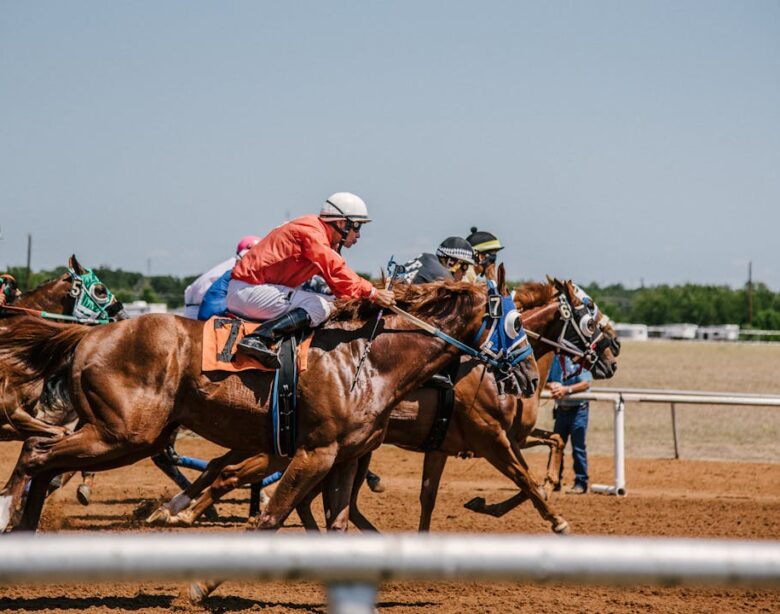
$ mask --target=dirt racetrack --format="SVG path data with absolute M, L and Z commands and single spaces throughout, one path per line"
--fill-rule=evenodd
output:
M 669 460 L 668 408 L 659 409 L 660 419 L 652 421 L 645 412 L 633 413 L 627 409 L 627 497 L 554 495 L 553 504 L 581 535 L 687 536 L 744 539 L 780 539 L 780 465 L 776 453 L 778 409 L 754 409 L 744 417 L 754 421 L 735 441 L 728 417 L 734 422 L 735 413 L 717 414 L 723 445 L 709 437 L 713 415 L 705 415 L 705 426 L 694 420 L 696 411 L 690 412 L 690 428 L 685 431 L 683 460 Z M 395 583 L 382 586 L 379 595 L 379 611 L 401 614 L 415 612 L 780 612 L 780 591 L 723 588 L 593 587 L 529 584 Z M 47 502 L 43 529 L 68 531 L 145 530 L 132 516 L 140 503 L 176 492 L 147 459 L 135 465 L 97 476 L 92 505 L 85 509 L 75 501 L 73 482 Z M 203 612 L 179 601 L 182 583 L 147 583 L 143 584 L 101 584 L 0 587 L 0 611 L 72 613 L 95 612 Z M 549 529 L 527 503 L 501 519 L 478 515 L 463 508 L 464 503 L 478 494 L 493 502 L 515 493 L 510 483 L 481 460 L 449 460 L 432 525 L 433 531 L 547 533 Z M 422 456 L 384 446 L 375 454 L 374 469 L 381 474 L 388 490 L 383 495 L 365 491 L 361 499 L 363 511 L 384 531 L 412 531 L 417 525 L 419 480 Z M 227 583 L 209 599 L 209 609 L 221 612 L 325 612 L 325 596 L 320 585 L 305 583 Z M 593 407 L 594 427 L 589 438 L 592 481 L 611 481 L 610 433 L 597 426 L 609 422 L 609 408 Z M 219 506 L 221 522 L 201 524 L 201 531 L 243 531 L 248 490 L 238 490 Z M 636 380 L 642 364 L 651 364 L 651 355 L 664 349 L 654 345 L 625 348 L 622 367 L 633 365 L 634 369 L 624 369 L 614 383 L 625 386 L 660 385 Z M 219 449 L 199 439 L 187 438 L 178 443 L 182 453 L 209 458 Z M 17 455 L 19 444 L 0 445 L 0 472 L 7 475 Z M 780 347 L 744 350 L 775 370 Z M 755 462 L 751 432 L 764 442 L 760 456 L 771 462 Z M 705 346 L 689 348 L 696 364 L 706 363 Z M 533 469 L 540 475 L 544 455 L 527 454 Z M 773 378 L 757 391 L 776 393 L 780 380 Z M 285 530 L 301 531 L 297 517 L 293 513 Z M 671 381 L 669 387 L 717 388 Z M 740 462 L 728 459 L 732 450 L 738 449 Z M 721 456 L 720 460 L 690 460 L 694 452 L 700 459 Z M 686 382 L 700 373 L 688 371 Z

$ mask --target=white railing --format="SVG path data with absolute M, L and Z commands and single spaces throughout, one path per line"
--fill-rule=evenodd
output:
M 595 484 L 591 486 L 591 491 L 622 496 L 627 494 L 625 479 L 625 428 L 624 421 L 625 403 L 630 402 L 670 403 L 675 454 L 675 458 L 679 458 L 678 434 L 676 416 L 676 404 L 732 405 L 730 406 L 771 406 L 780 407 L 780 396 L 683 390 L 663 390 L 639 388 L 621 388 L 593 387 L 589 392 L 570 395 L 566 399 L 612 402 L 614 407 L 614 485 Z M 549 392 L 544 390 L 541 398 L 552 398 Z
M 239 580 L 315 580 L 327 585 L 330 612 L 373 612 L 377 588 L 382 581 L 463 580 L 565 581 L 581 583 L 706 584 L 780 587 L 780 542 L 695 539 L 494 535 L 444 535 L 418 534 L 370 535 L 231 533 L 189 533 L 8 535 L 1 537 L 0 584 L 123 581 L 151 581 L 232 579 Z

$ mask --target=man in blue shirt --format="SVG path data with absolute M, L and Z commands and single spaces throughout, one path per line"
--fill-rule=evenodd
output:
M 586 434 L 588 425 L 589 401 L 566 399 L 568 395 L 589 391 L 592 375 L 588 370 L 582 370 L 567 357 L 557 356 L 553 363 L 546 386 L 555 400 L 553 415 L 555 420 L 554 431 L 563 438 L 564 446 L 571 436 L 573 464 L 575 476 L 574 485 L 566 494 L 580 495 L 587 493 L 589 480 L 587 467 Z M 563 469 L 563 458 L 558 476 L 562 479 Z

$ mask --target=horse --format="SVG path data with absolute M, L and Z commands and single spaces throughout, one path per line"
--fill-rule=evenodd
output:
M 104 315 L 106 319 L 127 319 L 122 304 L 90 269 L 83 267 L 73 254 L 68 261 L 68 271 L 57 278 L 44 282 L 34 289 L 22 294 L 11 303 L 0 308 L 0 335 L 13 337 L 15 324 L 20 314 L 29 313 L 40 314 L 44 317 L 56 319 L 60 316 L 67 320 L 74 319 L 91 323 L 96 316 Z M 39 401 L 44 388 L 42 381 L 25 382 L 18 366 L 4 355 L 0 353 L 0 441 L 24 440 L 33 436 L 47 436 L 58 437 L 70 431 L 64 424 L 70 421 L 65 414 L 53 415 L 50 411 L 43 414 L 48 418 L 46 422 L 35 417 L 40 408 Z
M 0 492 L 0 511 L 7 510 L 15 530 L 36 530 L 47 485 L 52 476 L 67 470 L 106 470 L 133 463 L 162 449 L 174 429 L 180 425 L 223 447 L 248 454 L 272 450 L 270 403 L 273 375 L 266 372 L 202 373 L 201 366 L 203 324 L 167 314 L 149 314 L 138 318 L 88 330 L 28 318 L 16 325 L 14 340 L 0 338 L 0 352 L 10 352 L 25 369 L 29 381 L 45 378 L 68 356 L 69 397 L 80 418 L 81 428 L 59 439 L 33 437 L 26 440 L 14 471 L 18 484 L 32 478 L 25 506 L 20 506 L 20 486 Z M 419 286 L 399 286 L 393 289 L 398 305 L 409 312 L 385 316 L 362 368 L 364 376 L 351 388 L 357 358 L 365 351 L 378 308 L 367 301 L 345 301 L 325 326 L 314 330 L 306 369 L 299 378 L 299 437 L 291 462 L 274 457 L 269 465 L 287 469 L 258 521 L 258 529 L 276 530 L 310 489 L 324 479 L 330 529 L 346 530 L 350 489 L 358 458 L 381 444 L 391 407 L 463 352 L 493 318 L 485 287 L 461 282 L 438 282 Z M 495 360 L 476 352 L 500 368 L 509 367 L 528 389 L 537 376 L 534 359 L 528 354 L 518 365 L 507 359 Z M 426 321 L 441 335 L 422 334 L 417 324 L 409 324 L 409 316 Z M 503 327 L 510 314 L 506 313 L 497 318 L 497 326 Z M 483 343 L 486 332 L 476 342 Z
M 483 457 L 516 483 L 523 493 L 530 497 L 541 516 L 550 523 L 554 533 L 567 533 L 570 529 L 568 522 L 551 508 L 522 460 L 513 450 L 509 434 L 526 400 L 519 396 L 500 393 L 494 379 L 486 377 L 484 366 L 470 357 L 464 357 L 460 362 L 454 390 L 455 394 L 451 423 L 437 449 L 425 451 L 429 435 L 437 418 L 438 392 L 428 386 L 414 391 L 393 408 L 384 442 L 417 452 L 426 452 L 425 469 L 420 499 L 422 506 L 419 530 L 428 531 L 441 473 L 448 456 L 474 455 Z M 147 520 L 150 524 L 190 525 L 220 497 L 239 485 L 262 477 L 268 459 L 259 455 L 218 470 L 224 461 L 236 457 L 229 453 L 220 459 L 189 489 L 151 515 Z M 565 330 L 576 309 L 581 309 L 581 304 L 572 284 L 553 282 L 546 284 L 530 284 L 515 294 L 515 300 L 523 309 L 524 327 L 530 338 L 558 338 Z M 363 482 L 369 461 L 368 456 L 361 461 L 350 506 L 350 520 L 361 530 L 376 531 L 375 527 L 357 509 L 357 490 Z M 546 370 L 540 366 L 540 376 L 545 380 L 552 361 L 547 359 L 553 347 L 532 339 L 535 354 L 546 362 Z M 313 530 L 316 524 L 306 502 L 298 507 L 298 513 L 306 527 Z M 198 488 L 215 477 L 214 481 L 189 509 L 182 509 L 197 493 Z M 583 337 L 571 346 L 582 354 L 590 348 L 590 338 Z M 568 307 L 569 319 L 563 318 L 562 300 Z

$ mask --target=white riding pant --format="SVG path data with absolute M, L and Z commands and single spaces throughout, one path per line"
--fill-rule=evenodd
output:
M 254 285 L 238 280 L 233 279 L 229 282 L 227 298 L 228 310 L 237 315 L 256 320 L 271 320 L 277 318 L 294 309 L 301 308 L 305 310 L 310 317 L 312 326 L 317 326 L 329 318 L 333 310 L 333 301 L 334 297 L 307 291 L 298 288 L 294 289 L 281 285 L 268 284 Z

